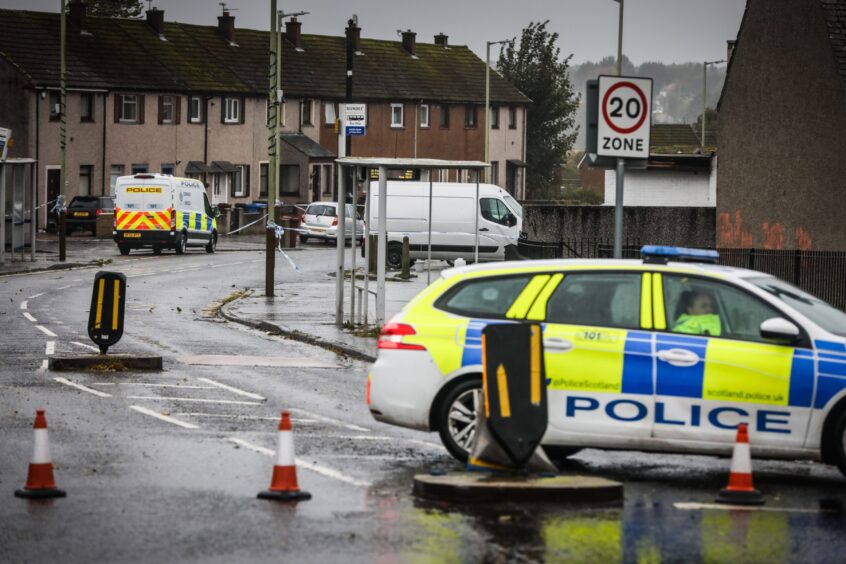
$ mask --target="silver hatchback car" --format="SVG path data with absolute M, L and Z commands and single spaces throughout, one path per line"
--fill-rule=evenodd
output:
M 309 205 L 305 211 L 304 222 L 301 227 L 303 230 L 300 234 L 299 240 L 304 243 L 311 239 L 319 239 L 331 241 L 337 241 L 338 211 L 338 202 L 316 202 Z M 349 219 L 354 214 L 352 204 L 346 204 L 345 215 L 347 219 L 345 227 L 346 240 L 351 240 L 353 236 L 352 223 Z M 355 237 L 358 244 L 362 243 L 364 239 L 365 223 L 356 212 Z

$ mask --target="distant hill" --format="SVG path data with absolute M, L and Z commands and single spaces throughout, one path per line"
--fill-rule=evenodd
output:
M 653 123 L 694 123 L 702 112 L 702 90 L 703 84 L 702 63 L 667 64 L 656 62 L 648 62 L 635 66 L 624 56 L 623 67 L 623 75 L 649 77 L 653 79 Z M 574 148 L 584 149 L 584 133 L 585 113 L 584 102 L 586 81 L 602 74 L 616 74 L 616 66 L 614 57 L 607 57 L 598 62 L 587 62 L 580 65 L 572 65 L 570 72 L 570 79 L 576 90 L 582 93 L 582 100 L 577 113 L 576 123 L 581 128 Z M 707 102 L 708 107 L 716 107 L 725 77 L 725 64 L 708 67 Z

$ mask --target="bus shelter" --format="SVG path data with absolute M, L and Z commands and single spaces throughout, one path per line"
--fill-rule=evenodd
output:
M 479 190 L 481 174 L 490 164 L 479 161 L 445 160 L 434 159 L 359 157 L 343 157 L 336 160 L 340 172 L 353 168 L 353 174 L 339 174 L 338 203 L 346 203 L 346 195 L 351 193 L 352 201 L 356 202 L 356 179 L 362 171 L 366 182 L 370 183 L 370 170 L 378 169 L 379 195 L 377 199 L 377 234 L 376 291 L 371 293 L 369 286 L 369 261 L 370 245 L 365 243 L 365 274 L 359 300 L 360 319 L 367 325 L 369 294 L 375 293 L 375 324 L 382 325 L 385 321 L 385 288 L 387 241 L 387 170 L 392 169 L 418 169 L 429 173 L 429 194 L 427 276 L 430 282 L 432 239 L 432 215 L 433 171 L 462 170 L 474 171 L 476 188 L 474 209 L 475 243 L 474 256 L 478 262 L 479 234 L 478 220 L 479 210 Z M 336 313 L 336 325 L 343 326 L 345 318 L 344 299 L 346 205 L 339 205 L 338 210 L 335 307 Z M 352 217 L 352 231 L 353 251 L 351 255 L 350 272 L 349 325 L 356 324 L 356 263 L 355 242 L 360 238 L 356 232 L 356 220 Z M 371 190 L 366 189 L 364 242 L 369 241 L 370 229 Z
M 10 248 L 10 259 L 14 260 L 19 256 L 21 261 L 26 260 L 25 249 L 29 245 L 30 260 L 35 262 L 36 222 L 35 214 L 36 208 L 35 203 L 37 199 L 36 160 L 23 158 L 11 158 L 0 161 L 0 217 L 4 221 L 0 233 L 0 265 L 5 265 L 7 258 L 6 254 L 7 244 Z

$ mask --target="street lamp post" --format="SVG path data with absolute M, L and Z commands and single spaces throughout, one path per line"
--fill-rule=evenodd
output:
M 615 218 L 614 239 L 614 258 L 618 259 L 622 258 L 623 221 L 623 199 L 625 167 L 625 160 L 617 157 L 616 164 Z M 617 75 L 622 76 L 622 52 L 623 32 L 624 10 L 624 0 L 616 0 L 619 4 L 618 31 L 617 60 Z
M 485 94 L 485 126 L 484 149 L 484 161 L 490 165 L 489 147 L 490 143 L 490 66 L 490 49 L 492 45 L 496 45 L 508 43 L 508 40 L 501 40 L 499 41 L 490 41 L 486 42 Z M 486 183 L 490 183 L 491 179 L 491 170 L 488 166 L 485 171 L 485 179 Z
M 707 69 L 708 65 L 714 65 L 724 63 L 726 60 L 718 60 L 716 61 L 709 61 L 703 62 L 703 110 L 701 120 L 701 146 L 705 147 L 705 129 L 706 121 L 707 99 Z
M 59 198 L 56 209 L 58 210 L 59 252 L 59 261 L 63 263 L 66 259 L 65 206 L 64 202 L 67 175 L 66 166 L 66 34 L 66 0 L 61 0 L 60 5 L 60 120 L 60 175 Z

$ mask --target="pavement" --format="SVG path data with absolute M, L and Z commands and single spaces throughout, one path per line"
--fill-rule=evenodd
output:
M 334 267 L 334 253 L 322 253 L 332 255 L 332 264 L 325 264 L 326 276 L 324 281 L 287 281 L 277 285 L 276 297 L 270 300 L 265 297 L 263 288 L 251 288 L 248 293 L 222 307 L 220 313 L 227 320 L 324 348 L 363 361 L 374 362 L 377 354 L 376 340 L 372 324 L 375 317 L 375 296 L 370 296 L 368 318 L 371 325 L 370 330 L 354 331 L 336 325 L 334 311 L 335 281 L 330 275 Z M 14 254 L 7 252 L 5 264 L 0 265 L 0 276 L 55 270 L 102 267 L 108 265 L 119 267 L 122 263 L 154 256 L 148 251 L 133 252 L 127 257 L 119 256 L 113 240 L 96 238 L 77 232 L 66 239 L 66 261 L 59 261 L 59 240 L 57 234 L 39 232 L 36 237 L 36 260 L 31 261 L 28 249 L 22 259 L 20 253 Z M 394 272 L 389 272 L 386 288 L 386 321 L 390 318 L 427 285 L 427 272 L 412 268 L 412 279 L 400 280 Z M 254 251 L 263 253 L 266 243 L 261 236 L 239 235 L 219 239 L 217 252 L 238 251 Z M 308 245 L 285 251 L 295 258 L 299 251 L 310 249 L 328 251 L 327 245 Z M 447 265 L 440 261 L 433 261 L 431 279 L 434 280 Z M 348 321 L 350 283 L 348 278 L 345 282 L 345 313 Z M 286 264 L 285 258 L 277 255 L 277 268 Z M 372 278 L 368 287 L 374 292 L 376 284 Z M 357 272 L 359 277 L 363 277 L 363 268 L 359 266 Z M 363 279 L 359 279 L 357 284 L 363 287 Z

